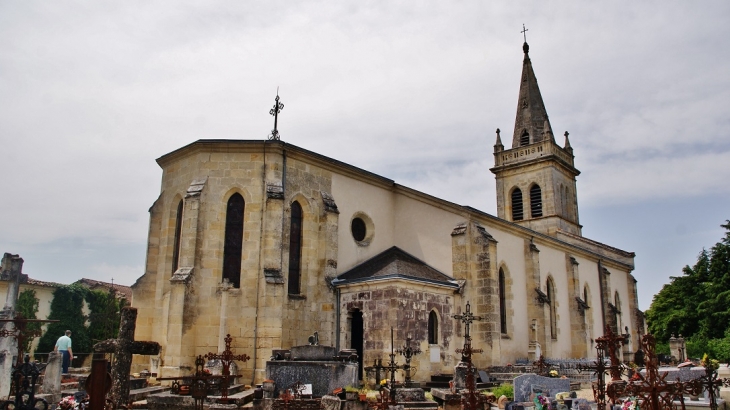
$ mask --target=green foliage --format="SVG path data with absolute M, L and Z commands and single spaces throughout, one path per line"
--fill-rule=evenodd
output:
M 716 353 L 725 355 L 726 334 L 730 329 L 730 220 L 721 227 L 726 229 L 725 236 L 708 251 L 703 249 L 700 253 L 694 266 L 684 266 L 682 276 L 672 278 L 654 298 L 646 314 L 649 330 L 660 342 L 666 342 L 672 334 L 677 335 L 681 334 L 688 340 L 687 351 L 689 357 L 702 357 L 703 353 L 715 349 Z
M 72 330 L 72 347 L 75 356 L 79 353 L 90 353 L 92 345 L 85 322 L 85 318 L 82 313 L 82 309 L 84 301 L 89 290 L 82 286 L 73 283 L 72 285 L 62 286 L 56 289 L 51 305 L 51 310 L 48 319 L 61 321 L 56 323 L 50 323 L 45 334 L 41 339 L 38 346 L 37 351 L 42 352 L 48 352 L 53 351 L 57 339 L 64 334 L 65 330 Z
M 107 292 L 100 290 L 94 290 L 88 292 L 86 296 L 86 300 L 89 305 L 89 309 L 91 312 L 88 317 L 89 321 L 89 336 L 93 343 L 112 338 L 117 338 L 120 320 L 120 310 L 124 305 L 125 301 L 117 299 L 115 292 Z
M 508 383 L 504 383 L 492 390 L 492 393 L 498 398 L 502 396 L 503 395 L 511 399 L 514 398 L 513 385 Z
M 37 319 L 36 313 L 37 314 L 39 307 L 39 301 L 34 290 L 30 289 L 26 289 L 19 294 L 16 306 L 18 312 L 24 319 Z M 41 323 L 29 323 L 26 325 L 25 338 L 22 348 L 25 353 L 31 353 L 30 348 L 34 338 L 30 335 L 40 330 L 41 328 Z

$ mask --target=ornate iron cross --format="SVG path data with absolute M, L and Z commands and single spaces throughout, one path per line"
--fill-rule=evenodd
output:
M 406 361 L 404 366 L 405 374 L 405 379 L 404 383 L 406 387 L 411 386 L 411 371 L 412 367 L 410 365 L 412 357 L 421 353 L 423 353 L 418 346 L 411 347 L 410 343 L 412 339 L 409 337 L 407 337 L 405 346 L 396 350 L 395 349 L 395 353 L 400 354 L 404 356 Z
M 459 320 L 465 325 L 465 337 L 464 347 L 461 349 L 457 349 L 456 352 L 462 354 L 462 362 L 471 363 L 471 358 L 473 353 L 480 353 L 484 351 L 481 349 L 473 349 L 471 345 L 470 325 L 474 321 L 480 321 L 485 319 L 482 317 L 473 315 L 470 309 L 470 303 L 467 301 L 465 312 L 460 315 L 453 315 L 452 318 Z
M 278 113 L 284 108 L 284 104 L 279 102 L 280 97 L 278 95 L 278 86 L 277 88 L 277 94 L 275 98 L 275 103 L 273 107 L 270 111 L 270 115 L 273 115 L 275 118 L 274 128 L 269 136 L 268 140 L 280 140 L 280 136 L 278 130 Z
M 205 355 L 205 359 L 210 360 L 220 360 L 222 365 L 221 397 L 218 401 L 225 404 L 229 401 L 228 396 L 228 389 L 230 385 L 231 378 L 242 377 L 239 375 L 230 375 L 230 364 L 235 360 L 246 362 L 251 358 L 247 354 L 238 355 L 234 355 L 231 349 L 232 337 L 227 333 L 225 340 L 225 350 L 221 353 L 209 353 Z
M 659 374 L 658 368 L 659 366 L 657 357 L 655 351 L 655 340 L 653 335 L 649 334 L 642 337 L 641 342 L 642 347 L 646 355 L 646 376 L 639 373 L 634 374 L 640 380 L 629 383 L 626 387 L 625 394 L 636 396 L 641 401 L 641 410 L 654 410 L 675 409 L 673 402 L 674 397 L 681 394 L 682 387 L 680 383 L 671 382 L 665 380 L 669 373 Z
M 599 348 L 606 352 L 608 352 L 611 363 L 609 370 L 613 381 L 617 381 L 621 380 L 621 367 L 617 352 L 621 346 L 628 343 L 628 335 L 617 335 L 613 333 L 611 327 L 607 325 L 605 329 L 605 335 L 596 339 L 597 348 Z

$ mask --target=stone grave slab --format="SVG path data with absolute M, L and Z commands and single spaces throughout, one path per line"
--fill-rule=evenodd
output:
M 570 391 L 570 380 L 568 379 L 543 377 L 535 374 L 524 374 L 514 378 L 513 384 L 514 390 L 514 400 L 517 402 L 529 402 L 532 393 L 543 393 L 548 394 L 551 399 L 558 393 Z

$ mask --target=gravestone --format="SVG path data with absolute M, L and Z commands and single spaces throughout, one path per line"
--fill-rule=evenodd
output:
M 53 395 L 50 400 L 53 404 L 61 400 L 61 379 L 62 353 L 55 351 L 51 351 L 48 356 L 48 361 L 45 370 L 41 393 Z
M 513 384 L 514 390 L 514 398 L 516 402 L 526 402 L 531 400 L 531 393 L 539 391 L 553 398 L 557 393 L 570 391 L 570 379 L 542 377 L 535 374 L 524 374 L 514 378 Z

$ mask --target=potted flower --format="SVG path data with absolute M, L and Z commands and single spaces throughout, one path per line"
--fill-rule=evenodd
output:
M 366 402 L 367 400 L 367 389 L 364 387 L 363 387 L 358 391 L 359 399 L 362 402 Z

